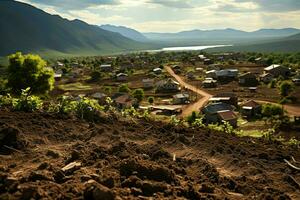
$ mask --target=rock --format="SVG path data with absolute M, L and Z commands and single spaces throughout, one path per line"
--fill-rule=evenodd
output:
M 41 192 L 37 187 L 31 186 L 26 187 L 20 188 L 21 195 L 20 199 L 24 200 L 39 199 L 41 198 Z
M 84 199 L 87 200 L 114 200 L 115 198 L 115 194 L 108 188 L 92 180 L 87 183 L 84 193 Z
M 44 162 L 40 164 L 37 169 L 39 170 L 43 170 L 48 168 L 49 166 L 50 165 L 46 162 Z
M 48 150 L 46 154 L 46 156 L 51 157 L 56 159 L 60 157 L 60 154 L 59 153 L 52 150 Z
M 203 183 L 199 191 L 205 193 L 214 193 L 214 188 L 215 190 L 214 186 L 213 186 L 209 184 L 204 183 L 204 185 Z
M 52 180 L 51 178 L 43 174 L 36 172 L 31 172 L 28 178 L 28 181 L 34 182 L 37 181 L 47 180 L 48 181 Z
M 72 162 L 70 163 L 61 169 L 63 173 L 64 172 L 66 174 L 71 174 L 75 171 L 81 168 L 81 162 Z

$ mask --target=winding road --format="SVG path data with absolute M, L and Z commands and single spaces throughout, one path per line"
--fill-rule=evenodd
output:
M 165 66 L 166 71 L 184 88 L 196 93 L 201 96 L 203 97 L 199 99 L 199 100 L 195 102 L 183 107 L 181 116 L 179 117 L 186 117 L 190 115 L 193 111 L 199 111 L 202 107 L 206 106 L 205 105 L 212 96 L 211 94 L 207 93 L 207 92 L 187 83 L 178 75 L 174 72 L 170 66 Z M 300 108 L 299 106 L 289 105 L 284 105 L 284 108 L 289 116 L 300 116 Z M 260 100 L 254 100 L 260 103 L 268 103 L 272 104 L 281 105 L 280 104 L 272 102 Z

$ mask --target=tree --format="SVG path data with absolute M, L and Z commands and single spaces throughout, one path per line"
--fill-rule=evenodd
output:
M 148 101 L 151 105 L 152 104 L 154 103 L 154 97 L 150 96 L 148 99 Z
M 280 95 L 283 97 L 285 97 L 289 96 L 289 95 L 294 89 L 294 84 L 292 82 L 288 81 L 283 81 L 279 86 Z
M 101 72 L 96 70 L 95 70 L 93 71 L 92 71 L 91 75 L 91 79 L 89 79 L 93 82 L 95 82 L 100 81 L 100 80 L 102 77 L 103 76 Z
M 134 90 L 132 94 L 134 98 L 135 98 L 139 101 L 137 102 L 141 102 L 143 100 L 144 96 L 144 90 L 142 89 L 138 89 Z
M 118 91 L 122 93 L 126 93 L 130 92 L 130 90 L 127 84 L 121 84 L 118 89 Z
M 262 115 L 265 117 L 270 117 L 278 115 L 278 116 L 282 116 L 284 113 L 282 107 L 277 105 L 271 104 L 264 104 L 262 107 Z
M 46 67 L 46 63 L 40 56 L 31 54 L 25 55 L 21 55 L 23 54 L 19 52 L 9 56 L 8 77 L 8 84 L 7 82 L 8 87 L 12 89 L 13 92 L 18 93 L 24 89 L 30 87 L 32 93 L 37 94 L 43 94 L 47 93 L 53 89 L 54 85 L 54 74 L 53 69 Z

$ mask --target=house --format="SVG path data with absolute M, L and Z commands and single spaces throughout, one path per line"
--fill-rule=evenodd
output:
M 260 75 L 259 79 L 261 79 L 259 80 L 265 83 L 269 83 L 275 78 L 273 74 L 269 73 L 265 73 L 261 75 Z
M 157 88 L 156 87 L 156 92 L 176 92 L 180 91 L 180 84 L 172 79 L 168 78 L 170 79 L 160 81 L 156 84 Z
M 208 65 L 206 69 L 209 71 L 212 70 L 220 70 L 222 66 L 217 64 L 210 64 L 212 65 Z
M 211 78 L 207 78 L 202 82 L 202 86 L 205 88 L 213 88 L 217 86 L 217 80 L 215 80 Z
M 219 118 L 219 123 L 225 122 L 224 121 L 229 123 L 232 127 L 236 128 L 237 126 L 237 124 L 238 116 L 235 114 L 236 113 L 230 110 L 226 110 L 228 111 L 219 111 L 217 114 L 218 120 Z
M 261 105 L 255 101 L 253 100 L 249 100 L 251 101 L 247 101 L 247 102 L 242 104 L 241 107 L 241 111 L 242 115 L 247 117 L 248 118 L 254 117 L 255 116 L 261 113 Z
M 148 89 L 154 87 L 154 79 L 144 79 L 142 80 L 143 86 L 143 88 Z
M 255 64 L 260 65 L 262 66 L 267 65 L 267 61 L 261 57 L 257 58 L 256 58 L 254 62 Z
M 210 102 L 214 103 L 218 103 L 220 102 L 235 106 L 236 108 L 238 104 L 238 99 L 237 95 L 236 95 L 233 93 L 220 93 L 216 95 L 209 99 Z
M 100 70 L 104 72 L 111 72 L 113 69 L 111 64 L 103 64 L 101 65 L 100 66 Z
M 107 95 L 103 93 L 97 92 L 93 94 L 92 93 L 91 97 L 97 100 L 99 100 L 97 101 L 101 104 L 104 104 L 106 101 Z
M 128 77 L 128 75 L 124 73 L 120 73 L 116 75 L 117 79 L 117 81 L 126 81 Z
M 238 73 L 239 73 L 238 69 L 225 69 L 221 70 L 217 70 L 216 73 L 217 79 L 222 81 L 223 80 L 229 80 L 236 79 L 238 77 Z
M 155 106 L 152 106 L 146 107 L 146 109 L 152 111 L 151 113 L 153 114 L 160 115 L 166 115 L 168 116 L 180 114 L 182 111 L 182 106 L 178 105 L 159 105 Z M 140 108 L 142 108 L 141 106 Z
M 274 75 L 275 79 L 276 78 L 280 76 L 284 77 L 285 78 L 289 76 L 290 76 L 291 72 L 292 71 L 288 68 L 281 65 L 275 64 L 272 65 L 268 67 L 264 68 L 264 72 L 266 73 L 270 73 L 270 74 Z
M 239 78 L 239 84 L 245 86 L 256 86 L 258 85 L 258 81 L 255 75 L 256 74 L 250 73 L 252 72 L 248 72 L 244 74 L 242 74 Z
M 59 69 L 60 68 L 64 67 L 64 64 L 61 62 L 57 61 L 56 65 Z
M 182 93 L 178 93 L 180 94 L 177 94 L 173 96 L 173 104 L 188 104 L 190 102 L 189 99 L 190 98 L 189 94 Z
M 299 86 L 300 84 L 300 78 L 295 78 L 293 80 L 292 78 L 292 82 L 296 85 Z
M 209 104 L 202 109 L 201 112 L 203 115 L 204 113 L 204 119 L 208 124 L 211 123 L 217 123 L 221 122 L 218 113 L 222 111 L 233 111 L 234 109 L 234 107 L 228 104 L 224 103 L 220 102 L 222 103 L 213 103 Z
M 217 75 L 216 72 L 218 71 L 214 70 L 211 70 L 206 72 L 206 77 L 209 78 L 217 79 Z
M 59 69 L 55 71 L 54 76 L 55 81 L 60 81 L 62 77 L 63 73 L 64 72 L 60 69 Z
M 129 94 L 119 93 L 115 93 L 117 94 L 114 94 L 112 98 L 116 106 L 116 107 L 120 109 L 129 108 L 136 105 L 137 102 L 136 101 L 133 97 L 132 99 Z
M 203 60 L 203 64 L 205 65 L 209 65 L 213 64 L 213 61 L 211 59 L 207 59 L 207 58 Z
M 156 75 L 160 75 L 162 73 L 162 69 L 160 68 L 157 68 L 153 69 L 153 71 Z
M 198 58 L 203 61 L 204 60 L 207 58 L 203 55 L 198 55 Z

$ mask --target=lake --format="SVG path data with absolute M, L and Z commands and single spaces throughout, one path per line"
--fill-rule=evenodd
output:
M 177 47 L 168 47 L 156 50 L 150 50 L 151 52 L 155 51 L 153 52 L 169 51 L 189 51 L 202 50 L 212 48 L 225 47 L 230 46 L 234 46 L 232 45 L 204 45 L 202 46 L 193 46 Z

